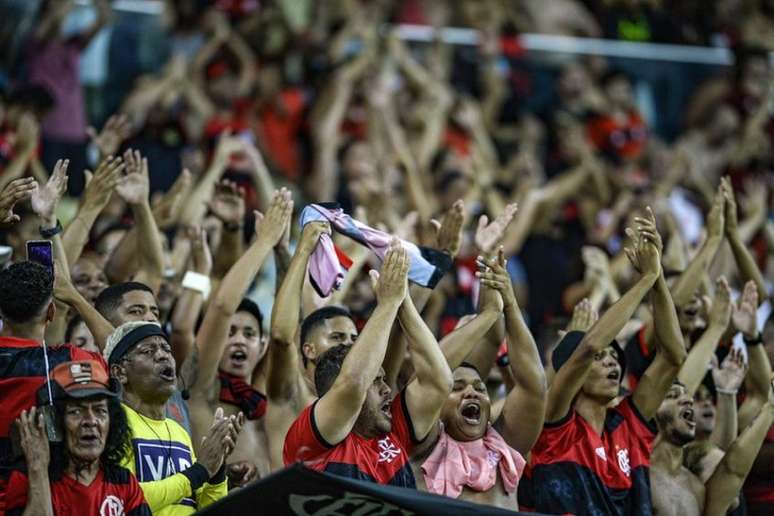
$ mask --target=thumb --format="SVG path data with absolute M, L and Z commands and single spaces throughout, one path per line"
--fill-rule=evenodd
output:
M 488 223 L 488 219 L 487 215 L 481 215 L 478 222 L 478 231 L 481 231 L 485 229 Z
M 440 231 L 441 227 L 441 223 L 438 220 L 434 219 L 430 219 L 430 224 L 433 229 L 434 233 L 437 235 Z
M 376 291 L 379 279 L 379 272 L 375 270 L 370 270 L 369 272 L 369 276 L 371 281 L 371 285 L 373 290 Z
M 85 184 L 88 185 L 91 181 L 93 178 L 93 174 L 90 170 L 86 169 L 85 171 L 84 169 L 85 180 Z
M 88 137 L 93 140 L 97 139 L 98 134 L 97 133 L 96 129 L 92 126 L 88 126 L 86 130 Z

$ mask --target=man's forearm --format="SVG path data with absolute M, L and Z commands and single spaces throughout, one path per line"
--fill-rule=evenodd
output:
M 441 390 L 447 389 L 449 374 L 449 367 L 435 337 L 424 322 L 424 321 L 408 295 L 398 314 L 401 325 L 408 340 L 411 357 L 418 382 L 422 385 L 431 385 Z
M 621 298 L 618 302 L 612 305 L 599 319 L 586 334 L 581 343 L 591 352 L 599 351 L 607 347 L 631 318 L 643 298 L 652 287 L 657 279 L 657 275 L 643 275 Z
M 229 230 L 224 227 L 223 235 L 220 242 L 219 248 L 215 254 L 212 272 L 213 278 L 223 278 L 226 274 L 239 259 L 243 253 L 243 233 L 241 227 L 234 230 Z
M 533 337 L 523 318 L 518 306 L 514 304 L 505 308 L 505 321 L 508 338 L 508 355 L 512 368 L 516 385 L 529 393 L 544 393 L 546 388 L 546 380 L 539 353 Z
M 95 339 L 95 343 L 100 350 L 103 350 L 109 337 L 115 329 L 86 299 L 79 295 L 76 299 L 72 300 L 71 304 L 79 314 Z
M 160 282 L 163 277 L 164 269 L 164 259 L 163 248 L 158 228 L 149 203 L 147 201 L 131 206 L 137 225 L 139 241 L 143 244 L 138 246 L 140 261 L 140 268 L 145 270 L 149 277 Z
M 736 438 L 738 430 L 737 423 L 736 394 L 727 393 L 717 393 L 717 414 L 715 426 L 711 435 L 710 440 L 719 447 L 724 450 L 728 450 L 731 445 Z
M 275 298 L 274 306 L 282 307 L 282 310 L 272 310 L 271 329 L 272 339 L 279 342 L 292 345 L 299 323 L 302 290 L 308 262 L 312 254 L 312 250 L 299 245 L 292 258 L 284 280 L 277 292 Z
M 33 467 L 28 469 L 28 495 L 27 504 L 22 516 L 54 516 L 48 473 L 46 468 Z
M 454 369 L 460 365 L 479 343 L 483 341 L 483 337 L 497 320 L 500 314 L 493 310 L 485 310 L 477 315 L 471 320 L 462 326 L 456 329 L 444 337 L 440 342 L 440 348 L 450 368 Z
M 694 394 L 708 370 L 711 358 L 725 330 L 721 325 L 711 324 L 700 338 L 693 346 L 687 356 L 682 366 L 678 375 L 679 381 L 683 383 L 687 392 L 691 395 Z
M 722 239 L 719 237 L 709 237 L 695 257 L 689 264 L 687 268 L 680 276 L 671 290 L 674 303 L 677 306 L 682 306 L 690 301 L 697 289 L 701 281 L 703 275 L 706 271 L 714 258 Z
M 653 309 L 654 313 L 653 318 L 659 323 L 653 326 L 659 351 L 673 365 L 680 366 L 686 358 L 686 352 L 676 310 L 662 271 L 652 290 Z
M 766 300 L 768 296 L 764 280 L 762 275 L 752 255 L 742 241 L 738 234 L 729 237 L 728 240 L 735 260 L 739 269 L 740 275 L 743 283 L 751 280 L 755 282 L 758 293 L 758 298 L 760 303 Z
M 65 253 L 67 257 L 68 263 L 73 264 L 79 259 L 88 240 L 93 226 L 101 211 L 83 206 L 78 212 L 77 216 L 70 222 L 63 232 L 62 237 Z

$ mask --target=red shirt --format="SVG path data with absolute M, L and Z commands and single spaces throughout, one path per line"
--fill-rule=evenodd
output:
M 314 418 L 313 408 L 317 402 L 304 409 L 291 426 L 286 436 L 283 452 L 285 466 L 300 461 L 313 470 L 326 472 L 341 476 L 387 485 L 415 488 L 415 480 L 409 464 L 409 453 L 415 444 L 420 443 L 413 434 L 413 429 L 405 402 L 405 391 L 402 391 L 391 404 L 392 428 L 388 434 L 376 438 L 366 439 L 351 431 L 341 443 L 333 445 L 325 441 L 318 431 Z
M 522 508 L 552 514 L 602 514 L 623 515 L 634 514 L 646 516 L 652 514 L 649 481 L 649 459 L 656 431 L 642 417 L 630 398 L 626 398 L 617 407 L 608 410 L 601 437 L 574 409 L 560 422 L 546 424 L 531 452 L 530 463 L 520 484 L 518 498 Z
M 23 410 L 28 409 L 36 404 L 36 395 L 39 388 L 44 384 L 47 377 L 43 347 L 39 341 L 9 337 L 0 337 L 0 408 L 0 481 L 0 515 L 4 508 L 5 483 L 8 475 L 7 469 L 13 466 L 12 448 L 9 433 L 11 426 Z M 96 359 L 105 364 L 101 355 L 83 350 L 69 344 L 56 347 L 46 347 L 50 370 L 65 361 Z
M 124 468 L 119 468 L 108 479 L 101 469 L 90 485 L 86 486 L 66 475 L 50 484 L 53 510 L 56 516 L 89 516 L 93 515 L 106 516 L 151 516 L 151 511 L 145 501 L 140 485 L 134 475 Z M 27 504 L 28 490 L 27 478 L 23 474 L 15 473 L 11 477 L 7 494 L 7 512 L 9 516 L 16 513 L 21 514 Z
M 589 137 L 597 149 L 620 158 L 637 158 L 643 153 L 647 139 L 647 127 L 641 116 L 635 110 L 627 114 L 626 120 L 622 123 L 612 117 L 605 115 L 594 118 L 588 123 L 587 132 Z

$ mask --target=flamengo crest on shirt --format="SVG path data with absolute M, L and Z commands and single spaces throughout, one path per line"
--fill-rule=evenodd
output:
M 388 435 L 385 438 L 378 441 L 379 451 L 379 457 L 378 462 L 380 463 L 385 462 L 390 463 L 401 454 L 401 449 L 394 445 Z

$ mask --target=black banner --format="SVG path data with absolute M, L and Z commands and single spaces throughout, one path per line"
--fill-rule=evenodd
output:
M 400 516 L 421 515 L 434 516 L 457 515 L 477 515 L 510 516 L 519 513 L 466 502 L 409 489 L 380 485 L 317 472 L 296 464 L 233 492 L 223 499 L 199 512 L 203 516 L 227 515 L 242 516 L 246 514 L 308 516 L 333 516 L 346 515 L 369 516 Z

